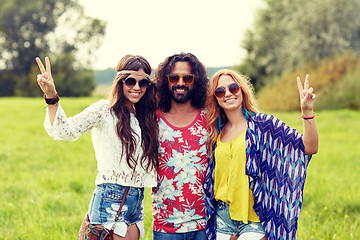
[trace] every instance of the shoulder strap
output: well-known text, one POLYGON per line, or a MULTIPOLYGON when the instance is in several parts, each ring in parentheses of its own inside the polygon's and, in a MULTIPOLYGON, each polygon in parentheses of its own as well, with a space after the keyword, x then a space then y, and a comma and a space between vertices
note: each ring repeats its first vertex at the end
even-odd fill
POLYGON ((115 220, 115 224, 116 223, 119 217, 123 206, 128 192, 129 191, 129 187, 127 186, 125 190, 123 198, 119 207, 119 209, 116 216, 115 220))

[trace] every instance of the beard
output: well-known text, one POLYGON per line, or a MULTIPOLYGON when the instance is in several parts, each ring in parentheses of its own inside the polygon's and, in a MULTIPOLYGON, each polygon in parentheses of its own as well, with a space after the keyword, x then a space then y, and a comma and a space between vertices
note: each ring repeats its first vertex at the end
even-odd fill
POLYGON ((177 103, 184 103, 191 99, 193 93, 192 89, 191 91, 188 86, 173 86, 171 90, 171 96, 173 100, 177 103), (183 89, 185 90, 184 94, 174 93, 176 92, 174 91, 178 89, 183 89))

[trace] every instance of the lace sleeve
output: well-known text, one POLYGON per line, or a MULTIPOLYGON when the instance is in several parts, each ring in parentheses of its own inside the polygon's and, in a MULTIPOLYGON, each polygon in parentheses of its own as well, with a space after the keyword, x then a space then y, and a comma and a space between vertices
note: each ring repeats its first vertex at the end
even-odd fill
POLYGON ((80 136, 89 131, 96 126, 101 123, 102 118, 107 114, 110 114, 110 106, 106 100, 100 100, 87 108, 78 114, 72 117, 67 118, 64 111, 59 103, 54 122, 52 126, 49 119, 48 110, 46 113, 44 127, 51 138, 58 141, 74 141, 80 137, 80 136))

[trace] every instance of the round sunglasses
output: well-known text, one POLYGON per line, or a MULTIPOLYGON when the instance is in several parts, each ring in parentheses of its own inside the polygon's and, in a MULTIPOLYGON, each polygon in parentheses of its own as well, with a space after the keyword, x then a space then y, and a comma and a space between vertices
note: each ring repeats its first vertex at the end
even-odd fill
POLYGON ((142 89, 146 89, 151 83, 151 81, 149 79, 145 78, 138 81, 134 78, 133 77, 129 77, 124 80, 123 81, 127 87, 132 88, 136 85, 137 82, 138 84, 138 86, 142 89))
POLYGON ((180 80, 180 78, 182 78, 184 83, 187 84, 192 84, 194 80, 195 76, 192 74, 169 74, 168 76, 167 74, 168 81, 172 84, 177 84, 180 80))
MULTIPOLYGON (((240 91, 240 86, 236 83, 232 83, 230 84, 229 84, 227 88, 229 89, 230 93, 235 94, 240 91)), ((217 89, 216 87, 214 94, 217 98, 221 98, 225 96, 226 90, 224 87, 218 87, 217 89)))

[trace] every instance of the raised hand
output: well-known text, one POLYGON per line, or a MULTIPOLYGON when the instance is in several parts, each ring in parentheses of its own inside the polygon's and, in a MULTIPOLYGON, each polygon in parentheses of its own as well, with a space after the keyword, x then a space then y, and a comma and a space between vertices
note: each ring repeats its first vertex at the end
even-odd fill
POLYGON ((314 114, 313 111, 316 96, 317 95, 313 94, 313 89, 311 86, 309 89, 309 75, 307 74, 305 78, 304 87, 301 82, 300 77, 297 77, 297 82, 300 98, 301 109, 304 116, 311 116, 314 114))
POLYGON ((56 91, 54 82, 52 77, 50 61, 48 57, 45 57, 46 70, 45 68, 41 61, 39 57, 35 57, 37 58, 35 59, 41 72, 42 73, 37 75, 37 80, 38 84, 43 92, 44 92, 47 98, 51 98, 55 97, 57 93, 56 91))

